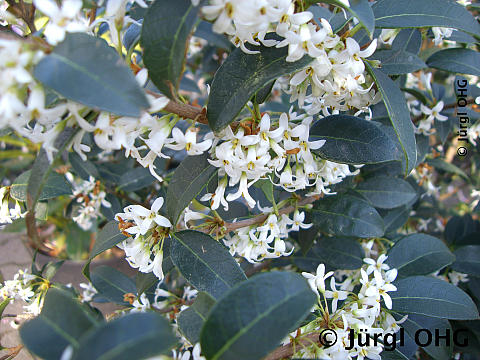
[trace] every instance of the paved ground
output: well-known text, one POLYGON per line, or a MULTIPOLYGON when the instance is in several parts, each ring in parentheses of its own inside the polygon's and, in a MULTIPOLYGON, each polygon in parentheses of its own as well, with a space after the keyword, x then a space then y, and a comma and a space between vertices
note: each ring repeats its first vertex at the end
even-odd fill
MULTIPOLYGON (((30 267, 32 256, 32 250, 24 245, 24 236, 17 234, 8 234, 0 232, 0 280, 7 279, 12 279, 14 274, 20 269, 30 267)), ((86 281, 81 273, 82 263, 66 262, 62 267, 53 280, 65 284, 71 283, 78 288, 78 284, 86 281)), ((10 324, 11 318, 6 318, 0 322, 0 344, 4 347, 13 347, 20 344, 18 333, 10 324)), ((132 270, 125 261, 117 259, 107 265, 115 267, 127 274, 133 274, 132 270)), ((8 305, 3 314, 22 314, 23 302, 16 302, 16 303, 8 305)), ((15 359, 18 360, 27 360, 36 359, 23 348, 15 359)), ((116 308, 111 304, 95 304, 104 314, 111 312, 116 308)), ((0 351, 0 359, 7 354, 5 351, 0 351)))

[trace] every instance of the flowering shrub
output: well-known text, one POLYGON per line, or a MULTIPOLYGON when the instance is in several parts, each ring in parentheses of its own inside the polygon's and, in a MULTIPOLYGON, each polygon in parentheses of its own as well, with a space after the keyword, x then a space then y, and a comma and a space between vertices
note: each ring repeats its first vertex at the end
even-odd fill
POLYGON ((0 2, 0 159, 3 178, 0 190, 0 222, 6 231, 26 231, 30 245, 40 252, 61 259, 83 260, 86 280, 78 289, 52 281, 63 261, 22 270, 0 287, 0 316, 10 302, 25 302, 21 335, 22 346, 8 349, 7 359, 15 356, 22 347, 43 359, 273 359, 294 358, 354 359, 474 359, 480 353, 478 325, 480 241, 478 156, 480 72, 478 5, 469 1, 437 0, 241 0, 63 0, 5 1, 0 2), (94 257, 119 254, 134 270, 133 278, 108 265, 89 269, 94 257), (103 314, 94 306, 102 301, 118 304, 115 314, 103 314))

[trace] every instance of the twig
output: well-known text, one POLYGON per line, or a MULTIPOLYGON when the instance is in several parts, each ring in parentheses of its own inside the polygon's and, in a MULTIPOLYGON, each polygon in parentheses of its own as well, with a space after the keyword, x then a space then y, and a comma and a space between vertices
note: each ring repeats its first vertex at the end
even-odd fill
POLYGON ((292 356, 294 353, 294 348, 296 351, 299 347, 303 347, 311 345, 313 343, 319 342, 319 333, 312 333, 307 335, 301 339, 295 341, 295 347, 293 343, 287 344, 279 347, 267 356, 264 360, 277 360, 292 356))
MULTIPOLYGON (((206 117, 206 113, 205 109, 200 108, 187 104, 180 103, 175 101, 169 101, 164 110, 168 112, 176 114, 183 118, 191 119, 203 124, 208 124, 208 121, 206 117)), ((145 90, 148 94, 156 97, 160 97, 162 95, 149 90, 145 90)))
MULTIPOLYGON (((224 223, 227 232, 233 231, 241 228, 246 227, 253 225, 262 223, 268 218, 268 214, 263 214, 252 218, 236 222, 230 223, 224 223)), ((288 206, 283 208, 279 210, 279 215, 292 213, 298 206, 303 206, 314 202, 320 199, 321 195, 315 195, 313 196, 304 198, 297 202, 297 206, 288 206)))

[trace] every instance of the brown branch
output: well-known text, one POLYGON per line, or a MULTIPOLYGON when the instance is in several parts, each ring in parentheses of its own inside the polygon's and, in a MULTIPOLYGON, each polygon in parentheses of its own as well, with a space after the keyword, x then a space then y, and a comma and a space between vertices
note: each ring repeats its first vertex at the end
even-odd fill
MULTIPOLYGON (((225 223, 224 226, 227 232, 233 231, 241 228, 246 227, 253 225, 262 223, 268 218, 268 214, 263 214, 252 218, 236 222, 230 223, 225 223)), ((313 196, 304 198, 297 202, 297 206, 288 206, 283 208, 279 210, 279 215, 292 213, 298 206, 303 206, 315 202, 322 197, 319 195, 315 195, 313 196)))
POLYGON ((277 360, 289 357, 293 355, 297 351, 299 347, 305 347, 315 343, 319 342, 319 333, 312 333, 305 336, 301 339, 297 340, 293 343, 287 344, 279 347, 263 359, 266 360, 277 360))
POLYGON ((25 4, 23 0, 20 0, 18 4, 13 0, 7 0, 9 7, 6 9, 15 16, 23 19, 29 28, 31 33, 33 33, 37 31, 34 21, 35 13, 35 6, 32 4, 25 4))
MULTIPOLYGON (((196 107, 188 104, 185 104, 170 100, 169 102, 163 110, 172 113, 176 114, 183 118, 193 119, 200 123, 204 124, 208 124, 208 121, 206 117, 206 110, 201 108, 196 107)), ((146 93, 155 97, 159 97, 162 95, 146 89, 146 93)))

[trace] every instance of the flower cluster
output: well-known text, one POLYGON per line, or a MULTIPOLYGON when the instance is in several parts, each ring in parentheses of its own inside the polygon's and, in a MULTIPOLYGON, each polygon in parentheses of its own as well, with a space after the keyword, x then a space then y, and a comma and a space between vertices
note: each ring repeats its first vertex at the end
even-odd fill
POLYGON ((330 347, 304 347, 294 355, 303 358, 342 359, 358 358, 381 359, 380 354, 384 348, 381 343, 361 346, 357 336, 361 331, 365 334, 393 334, 400 330, 399 325, 405 318, 398 321, 381 305, 382 298, 387 310, 392 308, 392 301, 388 293, 397 290, 392 283, 397 275, 397 269, 390 269, 385 262, 388 256, 380 255, 377 259, 369 258, 364 259, 365 264, 361 269, 353 271, 337 271, 334 277, 334 272, 327 272, 323 263, 319 265, 315 274, 302 273, 318 297, 318 302, 313 311, 318 318, 299 329, 295 336, 300 336, 308 333, 320 331, 327 328, 335 330, 337 337, 335 344, 330 347), (352 330, 355 335, 354 339, 348 339, 352 330), (329 290, 324 282, 329 279, 329 290), (343 281, 337 284, 337 280, 343 281))
POLYGON ((164 200, 161 196, 153 202, 150 210, 140 205, 131 205, 124 208, 124 213, 119 213, 115 215, 116 220, 119 221, 119 227, 123 234, 129 237, 117 246, 125 251, 127 261, 133 268, 137 268, 141 272, 147 273, 152 272, 162 281, 164 277, 162 268, 163 256, 163 245, 172 225, 168 219, 158 213, 163 204, 164 200))
POLYGON ((111 204, 105 199, 106 195, 105 191, 101 190, 101 185, 100 181, 96 180, 90 175, 89 180, 81 181, 80 185, 74 182, 73 175, 67 172, 67 176, 74 186, 73 195, 76 200, 77 205, 75 209, 75 213, 72 219, 84 230, 89 230, 101 213, 100 209, 102 207, 110 208, 111 204))
POLYGON ((13 280, 6 280, 0 290, 0 298, 6 299, 10 299, 12 302, 16 300, 21 300, 27 303, 29 305, 24 306, 24 313, 36 316, 40 313, 43 306, 44 298, 49 286, 47 282, 37 276, 32 274, 26 269, 24 270, 20 270, 14 275, 13 280))
POLYGON ((22 213, 21 204, 16 200, 12 199, 10 195, 10 187, 2 187, 0 190, 0 224, 8 224, 13 222, 11 221, 24 217, 26 213, 22 213), (10 204, 12 200, 14 200, 14 207, 12 208, 10 204))

